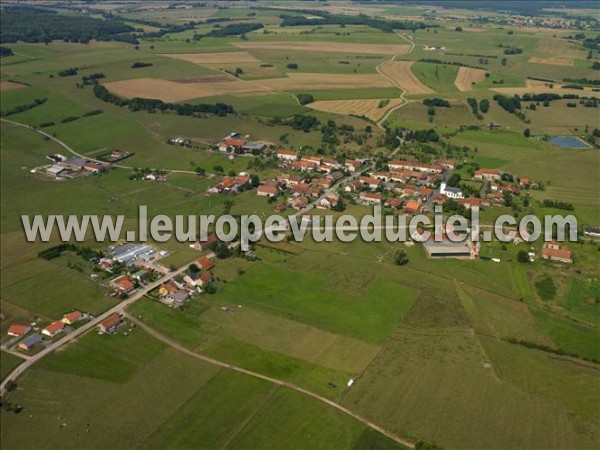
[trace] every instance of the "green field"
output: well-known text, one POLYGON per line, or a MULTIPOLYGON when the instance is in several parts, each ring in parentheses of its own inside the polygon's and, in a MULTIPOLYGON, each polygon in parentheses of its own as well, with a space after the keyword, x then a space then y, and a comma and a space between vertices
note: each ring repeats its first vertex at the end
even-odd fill
MULTIPOLYGON (((58 39, 48 43, 3 42, 14 54, 0 58, 1 161, 0 304, 3 349, 10 324, 33 324, 36 332, 75 309, 97 316, 118 304, 106 286, 114 274, 95 270, 93 262, 70 250, 49 261, 38 255, 61 241, 56 231, 48 242, 26 242, 21 215, 124 215, 124 232, 137 229, 138 206, 146 205, 150 215, 257 215, 264 219, 291 196, 287 191, 274 201, 258 195, 256 190, 208 195, 207 190, 230 175, 248 172, 264 183, 292 170, 276 158, 275 151, 283 148, 334 159, 366 159, 361 172, 386 171, 390 159, 418 160, 429 164, 444 159, 456 161, 461 186, 480 190, 487 184, 472 178, 476 169, 495 169, 542 184, 481 213, 485 226, 504 213, 514 217, 573 214, 580 225, 600 226, 598 108, 570 99, 534 103, 521 100, 521 117, 502 108, 493 98, 499 88, 531 88, 531 78, 544 78, 548 91, 557 92, 564 78, 597 79, 597 9, 552 8, 528 2, 527 17, 544 21, 521 27, 522 4, 509 13, 500 5, 440 5, 375 2, 243 2, 150 4, 136 1, 53 5, 42 23, 51 29, 54 15, 121 21, 136 28, 135 37, 121 32, 113 41, 67 42, 71 31, 66 17, 58 39), (99 83, 149 78, 202 86, 186 104, 231 104, 227 114, 133 100, 122 106, 99 99, 83 77, 100 73, 99 83), (413 75, 435 93, 407 96, 408 101, 378 124, 358 117, 317 111, 299 103, 298 94, 311 94, 315 100, 405 99, 411 80, 385 78, 378 67, 391 59, 412 61, 413 75), (35 168, 51 165, 48 153, 96 158, 118 149, 132 153, 105 174, 56 181, 35 168), (264 154, 236 156, 215 149, 232 132, 267 145, 264 154), (489 76, 463 93, 453 84, 460 66, 483 68, 489 76), (567 150, 548 144, 549 136, 579 136, 591 145, 584 150, 567 150), (295 74, 310 74, 312 82, 277 91, 266 80, 295 74), (192 63, 171 56, 197 53, 234 53, 210 63, 192 63), (159 182, 131 179, 137 168, 164 169, 167 178, 159 182), (489 110, 478 117, 468 100, 489 100, 489 110), (216 80, 231 80, 232 90, 208 90, 216 80), (424 106, 423 99, 446 99, 451 107, 424 106), (287 42, 289 51, 250 45, 287 42), (380 46, 401 45, 409 52, 395 55, 380 46), (191 141, 189 148, 168 143, 177 136, 191 141), (71 150, 35 131, 37 127, 66 144, 71 150), (304 43, 316 46, 307 51, 292 46, 304 43), (370 84, 349 81, 355 75, 370 84), (135 61, 151 65, 134 69, 135 61), (15 89, 7 80, 27 86, 15 89), (414 30, 407 22, 424 23, 414 30)), ((541 259, 542 243, 482 243, 478 260, 429 258, 421 244, 378 242, 261 241, 252 246, 255 259, 236 250, 228 258, 215 249, 212 288, 196 293, 178 310, 159 303, 156 289, 127 306, 125 324, 113 335, 98 334, 94 328, 31 364, 2 397, 0 433, 1 449, 296 449, 397 450, 406 448, 375 430, 382 429, 423 449, 592 449, 600 441, 600 365, 599 242, 580 233, 578 242, 568 243, 574 259, 572 266, 541 259), (535 262, 519 262, 521 251, 534 252, 535 262), (397 265, 402 251, 408 264, 397 265)), ((170 253, 158 263, 174 271, 207 254, 173 239, 155 246, 170 253)), ((341 189, 345 211, 310 210, 310 214, 363 217, 373 212, 341 189)), ((4 380, 23 360, 2 350, 0 375, 4 380)), ((81 246, 105 251, 111 242, 96 242, 90 232, 81 246)), ((2 6, 2 36, 12 41, 11 24, 2 6)), ((20 22, 30 41, 46 32, 20 22)), ((298 212, 289 206, 280 214, 287 216, 298 212)))

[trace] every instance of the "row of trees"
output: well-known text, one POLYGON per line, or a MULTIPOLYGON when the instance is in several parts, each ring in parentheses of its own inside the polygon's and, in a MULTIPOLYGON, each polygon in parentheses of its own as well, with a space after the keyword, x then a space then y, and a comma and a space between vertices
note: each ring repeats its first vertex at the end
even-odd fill
POLYGON ((298 12, 305 11, 301 14, 306 14, 310 16, 319 16, 319 18, 309 18, 303 15, 297 15, 283 14, 280 16, 282 20, 280 26, 284 27, 291 26, 310 26, 333 25, 363 25, 378 29, 384 32, 392 32, 395 30, 413 30, 429 28, 433 26, 422 22, 403 20, 386 20, 372 17, 362 14, 355 16, 332 14, 326 11, 320 10, 295 10, 298 12))

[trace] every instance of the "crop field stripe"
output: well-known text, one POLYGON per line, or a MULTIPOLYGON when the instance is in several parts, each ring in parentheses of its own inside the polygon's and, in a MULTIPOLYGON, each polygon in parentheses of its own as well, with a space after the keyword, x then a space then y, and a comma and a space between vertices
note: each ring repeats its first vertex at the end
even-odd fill
POLYGON ((421 82, 415 75, 412 70, 412 67, 415 61, 390 61, 380 66, 380 71, 390 78, 399 86, 406 91, 406 93, 411 95, 416 94, 433 94, 435 91, 421 82))
POLYGON ((469 67, 459 67, 454 83, 457 88, 462 92, 467 92, 473 90, 473 84, 479 83, 485 79, 486 71, 482 69, 478 69, 469 67))

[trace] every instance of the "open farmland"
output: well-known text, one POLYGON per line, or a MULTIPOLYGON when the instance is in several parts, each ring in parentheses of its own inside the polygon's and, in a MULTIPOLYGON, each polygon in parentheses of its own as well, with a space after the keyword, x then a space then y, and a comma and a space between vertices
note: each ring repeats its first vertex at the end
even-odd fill
POLYGON ((414 62, 410 61, 391 61, 384 64, 380 67, 381 72, 393 80, 396 85, 405 90, 407 94, 426 94, 435 93, 432 89, 421 82, 413 73, 412 68, 414 62))
POLYGON ((106 87, 116 94, 128 98, 152 96, 168 102, 178 102, 196 98, 226 95, 248 96, 253 95, 265 95, 278 91, 321 89, 325 90, 342 86, 347 89, 357 89, 390 87, 389 81, 380 75, 346 75, 310 73, 288 73, 286 78, 279 78, 248 81, 243 81, 225 76, 169 80, 164 79, 146 78, 118 81, 106 83, 106 87))
POLYGON ((245 49, 268 50, 286 50, 312 52, 324 52, 347 53, 394 55, 402 55, 407 53, 410 47, 406 45, 374 44, 345 43, 337 42, 287 42, 251 42, 237 43, 236 46, 245 49))
POLYGON ((256 62, 261 61, 249 53, 245 52, 211 52, 209 53, 186 53, 162 54, 161 56, 177 59, 197 64, 209 64, 232 63, 239 63, 256 62))
POLYGON ((574 61, 572 59, 557 57, 538 57, 534 56, 534 57, 529 58, 528 62, 532 63, 543 64, 555 65, 564 66, 569 66, 569 67, 573 66, 574 61))
POLYGON ((372 120, 377 121, 386 115, 388 111, 404 103, 402 99, 363 99, 359 100, 342 100, 320 101, 313 102, 307 106, 313 109, 338 114, 364 116, 372 120), (379 106, 384 102, 386 106, 379 106))
POLYGON ((459 67, 454 83, 458 90, 462 92, 467 92, 473 90, 473 86, 478 83, 479 83, 485 79, 486 72, 485 70, 467 67, 459 67))
POLYGON ((0 450, 62 449, 445 450, 595 449, 600 441, 600 242, 596 232, 600 225, 599 8, 590 2, 513 2, 508 13, 503 2, 383 2, 349 1, 154 2, 105 0, 101 2, 2 2, 0 9, 1 281, 0 292, 1 369, 0 450), (418 242, 399 242, 411 218, 474 217, 478 205, 482 232, 491 231, 497 218, 568 216, 577 219, 578 238, 554 248, 541 242, 477 242, 471 237, 456 253, 443 232, 439 253, 418 242), (237 233, 215 239, 216 219, 252 214, 264 221, 275 214, 297 219, 303 239, 294 240, 289 226, 275 243, 265 236, 245 247, 237 233), (123 219, 117 237, 95 237, 89 227, 82 240, 62 238, 56 225, 47 240, 27 241, 27 217, 123 219), (152 251, 122 259, 118 245, 143 241, 142 205, 153 223, 173 217, 177 234, 151 233, 152 251), (349 216, 362 224, 363 236, 347 243, 334 220, 349 216), (379 240, 375 204, 381 204, 388 224, 379 240), (209 222, 210 244, 200 240, 199 229, 209 222), (123 322, 111 328, 103 318, 117 314, 123 322))
POLYGON ((535 80, 527 80, 526 87, 508 88, 492 88, 493 91, 507 95, 523 95, 529 93, 536 94, 549 93, 557 93, 561 95, 567 94, 581 96, 588 96, 600 98, 600 92, 599 92, 588 87, 582 89, 564 88, 561 83, 554 83, 552 88, 548 85, 551 83, 535 80))

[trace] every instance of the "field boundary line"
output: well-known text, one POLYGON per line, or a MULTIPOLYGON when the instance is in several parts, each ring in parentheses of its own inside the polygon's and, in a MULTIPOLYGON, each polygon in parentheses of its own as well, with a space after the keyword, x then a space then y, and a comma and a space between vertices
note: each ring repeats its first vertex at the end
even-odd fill
POLYGON ((403 438, 399 437, 342 405, 313 392, 292 383, 274 378, 228 363, 207 356, 193 351, 174 341, 126 312, 122 314, 150 335, 168 345, 174 349, 206 363, 214 365, 231 370, 269 382, 279 386, 284 387, 315 399, 332 407, 354 418, 366 426, 382 434, 396 442, 407 447, 412 448, 416 447, 414 443, 403 438))

